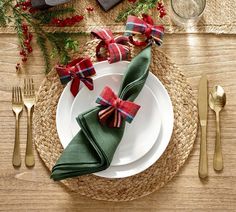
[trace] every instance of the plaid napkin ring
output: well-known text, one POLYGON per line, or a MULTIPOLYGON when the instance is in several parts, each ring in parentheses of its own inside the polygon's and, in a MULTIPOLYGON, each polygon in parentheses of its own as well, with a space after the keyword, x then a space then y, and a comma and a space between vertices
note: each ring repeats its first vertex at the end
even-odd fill
POLYGON ((112 32, 108 29, 100 29, 98 30, 93 30, 91 33, 97 38, 101 40, 99 44, 97 45, 96 50, 96 56, 98 60, 98 61, 102 61, 108 59, 108 62, 110 63, 119 62, 117 61, 127 60, 128 58, 129 51, 129 47, 127 46, 128 42, 128 38, 123 36, 120 36, 114 37, 112 32), (103 56, 101 52, 101 48, 103 48, 107 50, 107 55, 103 56))
POLYGON ((143 14, 141 19, 135 16, 128 16, 126 26, 125 32, 125 36, 128 36, 129 38, 130 43, 131 43, 136 46, 145 46, 149 44, 150 42, 154 42, 156 44, 160 46, 162 43, 163 42, 164 28, 162 25, 154 25, 153 19, 148 15, 144 14, 143 14), (134 40, 134 36, 136 35, 142 35, 146 38, 144 41, 134 40))

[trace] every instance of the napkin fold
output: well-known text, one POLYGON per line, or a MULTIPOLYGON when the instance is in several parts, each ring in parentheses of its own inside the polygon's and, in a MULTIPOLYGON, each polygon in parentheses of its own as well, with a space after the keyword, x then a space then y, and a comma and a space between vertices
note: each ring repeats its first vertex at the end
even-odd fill
MULTIPOLYGON (((110 165, 114 154, 123 136, 125 125, 125 121, 123 121, 120 128, 111 128, 105 125, 101 125, 98 119, 98 113, 102 108, 100 105, 81 114, 77 117, 77 121, 81 128, 81 129, 68 145, 56 163, 52 170, 51 178, 52 178, 56 181, 101 171, 107 169, 110 165)), ((151 46, 147 46, 144 50, 137 55, 130 63, 124 75, 123 80, 118 95, 120 99, 131 101, 134 101, 142 89, 146 81, 149 72, 149 68, 151 57, 151 46)), ((132 138, 130 138, 130 142, 132 142, 132 138)))

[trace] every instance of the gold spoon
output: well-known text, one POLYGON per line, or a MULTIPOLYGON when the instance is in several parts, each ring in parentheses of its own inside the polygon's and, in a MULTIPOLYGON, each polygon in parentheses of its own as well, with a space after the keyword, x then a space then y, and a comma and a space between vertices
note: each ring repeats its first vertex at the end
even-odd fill
POLYGON ((220 135, 220 112, 224 107, 226 103, 226 95, 223 88, 220 86, 215 86, 209 95, 209 105, 212 110, 215 111, 216 117, 216 135, 215 150, 214 155, 213 166, 215 170, 219 171, 223 170, 223 161, 221 144, 220 135))

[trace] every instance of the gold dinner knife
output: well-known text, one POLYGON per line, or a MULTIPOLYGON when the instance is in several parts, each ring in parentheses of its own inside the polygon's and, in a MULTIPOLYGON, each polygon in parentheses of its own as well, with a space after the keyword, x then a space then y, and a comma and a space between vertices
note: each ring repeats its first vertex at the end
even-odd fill
POLYGON ((198 173, 199 171, 199 177, 202 178, 206 178, 208 175, 208 167, 207 148, 207 122, 208 102, 208 82, 206 74, 202 74, 202 76, 199 83, 198 98, 198 107, 200 123, 201 131, 200 150, 199 168, 198 173))

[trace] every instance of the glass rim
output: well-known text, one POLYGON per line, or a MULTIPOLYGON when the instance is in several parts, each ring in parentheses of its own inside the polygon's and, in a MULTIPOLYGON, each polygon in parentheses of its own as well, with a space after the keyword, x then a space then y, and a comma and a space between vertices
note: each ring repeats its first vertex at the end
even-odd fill
POLYGON ((172 10, 176 16, 177 14, 177 16, 182 19, 189 20, 194 19, 200 17, 203 13, 205 9, 206 5, 206 0, 203 0, 204 2, 202 9, 199 13, 199 14, 193 17, 189 18, 184 17, 178 14, 174 8, 173 5, 173 1, 175 0, 171 0, 171 6, 172 10))

